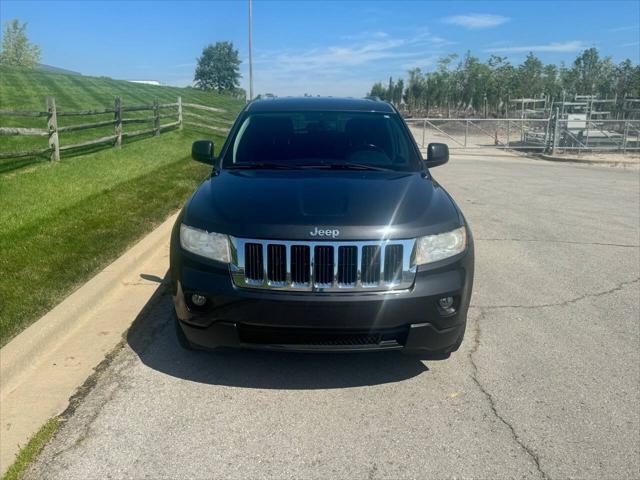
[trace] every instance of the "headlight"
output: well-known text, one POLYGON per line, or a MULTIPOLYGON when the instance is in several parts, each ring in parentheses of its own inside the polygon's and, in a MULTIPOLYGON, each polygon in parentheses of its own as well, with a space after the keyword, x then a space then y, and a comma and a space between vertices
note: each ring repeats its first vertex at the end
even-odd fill
POLYGON ((198 229, 181 224, 180 229, 180 241, 182 248, 192 253, 221 262, 230 263, 229 246, 228 238, 226 235, 217 233, 209 233, 203 230, 198 229))
POLYGON ((464 251, 466 247, 466 231, 464 227, 459 228, 445 233, 421 237, 417 239, 416 248, 416 264, 418 265, 430 263, 450 257, 460 253, 464 251))

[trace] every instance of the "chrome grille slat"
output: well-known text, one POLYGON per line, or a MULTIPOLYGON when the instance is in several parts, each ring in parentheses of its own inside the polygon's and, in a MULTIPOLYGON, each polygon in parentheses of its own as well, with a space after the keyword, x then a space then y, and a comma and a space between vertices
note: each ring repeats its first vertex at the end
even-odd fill
POLYGON ((314 257, 315 261, 314 274, 314 283, 317 288, 321 288, 333 285, 334 274, 334 262, 333 258, 334 254, 334 250, 333 246, 327 245, 316 245, 314 257))
POLYGON ((233 283, 239 287, 293 291, 338 292, 362 291, 379 292, 403 290, 412 287, 416 271, 413 259, 414 240, 346 241, 294 241, 246 239, 230 237, 232 261, 230 267, 233 283))
POLYGON ((262 281, 264 277, 262 268, 258 268, 262 263, 262 245, 254 242, 245 244, 245 256, 250 260, 246 263, 249 267, 246 272, 247 279, 255 282, 262 281))
POLYGON ((284 284, 287 280, 285 259, 286 253, 286 246, 279 244, 268 244, 267 247, 268 256, 267 275, 269 282, 276 283, 280 283, 284 284))
POLYGON ((363 247, 362 269, 363 273, 362 280, 362 284, 366 287, 377 286, 380 281, 380 268, 381 270, 380 255, 381 247, 378 245, 368 245, 363 247))
POLYGON ((337 252, 338 276, 336 280, 337 284, 342 287, 352 287, 356 285, 357 279, 357 273, 358 269, 357 256, 358 246, 338 246, 337 252))
POLYGON ((391 284, 399 282, 402 266, 402 249, 400 245, 387 245, 385 249, 384 268, 384 281, 391 284))

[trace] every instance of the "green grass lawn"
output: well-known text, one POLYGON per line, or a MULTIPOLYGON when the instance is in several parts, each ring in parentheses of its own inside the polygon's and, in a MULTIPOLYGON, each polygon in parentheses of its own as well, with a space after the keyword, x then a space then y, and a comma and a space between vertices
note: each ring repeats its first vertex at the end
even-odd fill
MULTIPOLYGON (((182 88, 139 84, 102 77, 93 77, 0 67, 0 105, 1 109, 45 111, 46 96, 55 96, 58 111, 72 111, 114 107, 114 98, 120 95, 123 106, 152 104, 155 98, 161 103, 174 103, 180 95, 183 102, 196 103, 223 109, 227 112, 211 114, 200 110, 192 112, 205 116, 213 122, 215 118, 232 121, 243 104, 240 100, 212 92, 206 92, 191 88, 182 88)), ((48 148, 47 137, 0 136, 0 152, 25 151, 48 148)), ((60 146, 70 145, 115 134, 113 125, 86 130, 60 133, 60 146)), ((46 128, 46 116, 37 118, 5 116, 0 114, 0 126, 15 127, 46 128)), ((59 127, 110 120, 114 119, 114 113, 89 116, 59 116, 58 121, 59 127)), ((46 163, 46 155, 34 158, 0 159, 0 174, 37 163, 46 163)), ((123 125, 123 132, 129 132, 153 128, 152 120, 147 122, 123 125)), ((123 112, 123 118, 147 118, 153 116, 151 111, 123 112)), ((162 124, 174 123, 177 118, 177 109, 161 109, 161 113, 175 116, 161 119, 162 124)), ((62 152, 63 158, 72 156, 72 152, 62 152)), ((208 121, 195 120, 201 124, 208 121)))
POLYGON ((62 110, 87 109, 113 105, 114 97, 118 94, 122 99, 123 105, 151 103, 155 97, 162 103, 168 103, 176 101, 177 96, 182 96, 183 101, 214 106, 237 112, 238 100, 212 92, 207 92, 192 88, 185 88, 139 84, 103 77, 95 77, 19 69, 11 67, 0 67, 0 105, 4 108, 18 108, 22 110, 44 110, 46 96, 55 96, 58 108, 62 110))
MULTIPOLYGON (((64 152, 61 161, 53 164, 44 158, 0 159, 0 346, 5 343, 111 261, 183 204, 188 195, 210 170, 207 166, 190 161, 190 143, 197 138, 214 138, 219 149, 223 139, 207 130, 201 131, 186 128, 149 138, 124 139, 122 149, 97 147, 92 150, 64 152)), ((91 77, 0 67, 0 105, 3 109, 44 111, 46 96, 55 96, 59 112, 113 107, 115 96, 120 96, 124 105, 152 104, 155 98, 161 103, 174 103, 180 95, 184 102, 198 103, 224 109, 226 113, 212 114, 207 118, 233 120, 243 103, 239 99, 193 89, 136 84, 104 77, 91 77)), ((0 151, 8 152, 48 147, 46 137, 16 137, 0 136, 0 151)), ((61 147, 113 134, 113 125, 96 129, 60 133, 61 147)), ((13 117, 0 114, 0 126, 45 128, 46 118, 13 117)), ((59 126, 113 119, 113 113, 104 115, 59 117, 59 126)), ((151 129, 151 122, 124 125, 124 132, 151 129)), ((123 118, 150 117, 152 111, 124 112, 123 118)), ((164 118, 161 123, 171 123, 174 118, 164 118)), ((172 109, 160 111, 170 115, 172 109)))
POLYGON ((172 132, 124 145, 121 150, 111 149, 66 159, 54 164, 42 164, 0 174, 0 310, 0 346, 5 343, 109 263, 183 204, 190 193, 210 172, 210 167, 190 160, 190 144, 196 138, 213 138, 218 149, 222 144, 223 138, 188 130, 172 132))

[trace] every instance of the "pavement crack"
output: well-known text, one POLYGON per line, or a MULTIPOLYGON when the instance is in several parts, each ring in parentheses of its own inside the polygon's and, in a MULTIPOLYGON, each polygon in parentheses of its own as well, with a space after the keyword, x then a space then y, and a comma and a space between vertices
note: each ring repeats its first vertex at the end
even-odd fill
POLYGON ((622 282, 611 288, 600 292, 588 293, 563 301, 534 305, 472 305, 472 307, 479 309, 511 309, 509 308, 518 309, 533 309, 553 307, 561 307, 577 303, 588 298, 596 298, 608 295, 617 291, 621 290, 627 286, 640 282, 640 277, 631 280, 622 282))
POLYGON ((563 240, 541 239, 530 239, 508 238, 490 238, 474 237, 474 241, 490 241, 519 242, 542 243, 568 244, 594 246, 607 246, 627 248, 640 248, 640 245, 632 244, 619 244, 615 243, 593 242, 584 242, 563 240))
POLYGON ((474 358, 474 354, 478 351, 480 345, 481 327, 481 320, 485 317, 486 312, 480 308, 480 314, 475 322, 475 332, 473 340, 473 345, 468 356, 472 369, 471 378, 485 397, 494 416, 507 427, 513 439, 518 445, 530 458, 534 464, 538 472, 543 480, 550 480, 551 477, 544 471, 540 463, 540 456, 528 446, 524 442, 517 433, 513 425, 504 417, 498 412, 495 399, 482 383, 478 376, 479 370, 474 358))

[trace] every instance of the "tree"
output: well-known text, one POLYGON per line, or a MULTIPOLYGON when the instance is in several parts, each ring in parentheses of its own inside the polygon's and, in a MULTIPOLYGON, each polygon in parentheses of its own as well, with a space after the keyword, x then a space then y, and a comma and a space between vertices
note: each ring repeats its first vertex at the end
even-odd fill
POLYGON ((376 82, 373 86, 371 90, 366 96, 381 98, 379 99, 383 99, 385 95, 385 88, 382 84, 381 82, 376 82))
POLYGON ((404 87, 404 83, 403 79, 400 79, 396 82, 393 94, 393 103, 397 106, 395 107, 399 107, 402 102, 403 93, 404 87))
POLYGON ((543 90, 543 63, 531 52, 530 52, 523 63, 518 68, 518 80, 519 88, 518 95, 522 97, 537 97, 543 90))
POLYGON ((545 94, 549 95, 551 99, 556 99, 560 98, 562 88, 559 81, 558 69, 556 65, 552 64, 546 64, 543 69, 543 89, 545 94))
POLYGON ((3 33, 3 37, 0 55, 0 64, 10 66, 28 68, 35 68, 41 57, 41 51, 40 47, 34 44, 30 43, 26 35, 27 23, 21 23, 18 19, 5 22, 3 33))
POLYGON ((636 97, 640 96, 640 66, 634 66, 632 62, 627 58, 616 67, 616 76, 614 88, 618 103, 621 104, 625 97, 636 97))
POLYGON ((501 114, 505 113, 508 107, 508 103, 510 92, 515 90, 514 80, 515 78, 514 69, 506 57, 494 55, 491 55, 487 62, 490 72, 488 83, 487 92, 488 103, 496 114, 501 114))
POLYGON ((204 48, 201 56, 198 60, 194 80, 196 87, 205 90, 214 90, 221 92, 234 93, 239 85, 239 80, 241 76, 239 72, 239 66, 241 62, 238 51, 233 48, 232 42, 218 42, 214 45, 210 44, 204 48))
POLYGON ((574 77, 576 81, 576 93, 584 95, 589 95, 594 94, 597 86, 599 76, 601 72, 602 64, 599 58, 598 52, 596 48, 589 48, 575 59, 573 66, 574 77))
POLYGON ((405 108, 414 113, 429 115, 430 109, 435 109, 437 114, 450 116, 451 108, 476 114, 481 112, 485 115, 506 115, 509 98, 517 97, 536 98, 548 97, 552 103, 563 99, 572 100, 576 94, 596 94, 600 97, 617 98, 616 110, 620 112, 626 99, 640 96, 640 67, 627 59, 616 66, 609 57, 601 58, 595 48, 582 51, 568 69, 562 61, 559 65, 544 63, 532 53, 528 54, 524 62, 516 66, 512 65, 506 57, 492 55, 484 62, 467 52, 454 69, 452 62, 457 59, 457 55, 449 55, 439 60, 435 70, 423 73, 419 68, 409 69, 406 83, 401 79, 389 81, 388 87, 379 81, 372 87, 371 94, 393 101, 397 105, 404 99, 405 108))

